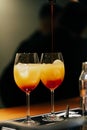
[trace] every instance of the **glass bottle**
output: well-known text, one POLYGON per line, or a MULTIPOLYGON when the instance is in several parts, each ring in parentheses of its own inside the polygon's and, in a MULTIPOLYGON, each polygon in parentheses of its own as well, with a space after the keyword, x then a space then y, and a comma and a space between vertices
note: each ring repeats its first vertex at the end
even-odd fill
POLYGON ((87 62, 83 62, 82 65, 82 69, 79 79, 79 89, 81 101, 81 105, 82 113, 83 117, 87 112, 87 62))

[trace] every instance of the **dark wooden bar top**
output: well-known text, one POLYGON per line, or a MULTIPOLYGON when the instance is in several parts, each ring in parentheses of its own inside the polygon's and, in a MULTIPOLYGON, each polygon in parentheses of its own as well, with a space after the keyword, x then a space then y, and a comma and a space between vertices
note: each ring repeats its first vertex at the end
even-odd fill
MULTIPOLYGON (((27 107, 25 106, 21 106, 19 107, 4 108, 1 108, 0 111, 0 121, 4 121, 12 119, 21 118, 25 117, 27 113, 27 107)), ((67 105, 71 106, 70 107, 70 109, 79 107, 80 105, 80 98, 78 97, 76 97, 74 98, 62 100, 55 102, 55 111, 58 111, 65 110, 67 105)), ((32 105, 31 106, 31 116, 42 114, 51 112, 50 111, 50 100, 49 103, 36 104, 32 105)))

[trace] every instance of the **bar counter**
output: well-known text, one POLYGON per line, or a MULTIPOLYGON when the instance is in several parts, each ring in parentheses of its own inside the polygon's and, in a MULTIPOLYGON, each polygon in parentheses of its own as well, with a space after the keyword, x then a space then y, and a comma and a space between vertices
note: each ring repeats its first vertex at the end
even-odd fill
MULTIPOLYGON (((0 111, 0 121, 4 121, 13 119, 22 118, 26 116, 27 112, 27 107, 25 106, 21 106, 19 107, 4 108, 1 108, 0 111)), ((74 98, 62 100, 55 102, 55 111, 58 111, 65 110, 67 105, 71 106, 70 107, 70 109, 79 107, 80 105, 80 98, 78 97, 76 97, 74 98)), ((30 110, 31 108, 31 116, 39 115, 40 114, 49 113, 50 111, 50 100, 49 103, 36 104, 32 105, 31 104, 30 110)))

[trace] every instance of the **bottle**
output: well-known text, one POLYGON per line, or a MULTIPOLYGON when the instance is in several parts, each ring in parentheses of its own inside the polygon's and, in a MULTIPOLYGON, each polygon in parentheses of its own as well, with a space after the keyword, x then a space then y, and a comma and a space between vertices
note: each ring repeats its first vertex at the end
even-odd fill
POLYGON ((87 62, 83 62, 82 65, 82 69, 79 79, 79 91, 80 93, 81 103, 82 115, 85 115, 87 112, 87 62))

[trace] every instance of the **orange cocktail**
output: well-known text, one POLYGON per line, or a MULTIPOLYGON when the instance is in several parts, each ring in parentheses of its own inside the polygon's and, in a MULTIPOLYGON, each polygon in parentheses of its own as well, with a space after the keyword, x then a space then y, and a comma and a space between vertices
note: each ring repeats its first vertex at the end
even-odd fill
POLYGON ((39 58, 37 53, 27 53, 23 52, 25 53, 16 53, 14 65, 14 79, 17 85, 22 91, 26 93, 27 107, 27 114, 26 119, 21 123, 24 123, 29 126, 35 126, 39 124, 39 122, 32 119, 31 120, 30 113, 30 95, 31 91, 33 91, 38 85, 40 81, 40 67, 39 58))
POLYGON ((16 83, 20 89, 27 93, 29 93, 36 88, 39 83, 40 79, 40 69, 39 64, 25 64, 19 63, 16 65, 14 65, 14 78, 16 83))
POLYGON ((64 67, 64 63, 63 62, 59 60, 55 60, 52 64, 43 64, 43 66, 41 70, 42 70, 41 73, 41 80, 46 87, 51 90, 55 90, 58 86, 59 88, 59 86, 62 82, 63 81, 65 72, 64 67))
POLYGON ((45 121, 51 122, 54 121, 60 121, 64 119, 57 117, 56 113, 54 111, 54 90, 60 86, 64 79, 65 72, 65 68, 64 63, 63 56, 61 52, 50 52, 48 53, 42 53, 41 58, 41 60, 40 60, 42 64, 41 71, 41 80, 45 87, 46 87, 50 90, 51 94, 51 113, 44 116, 43 119, 45 121))

